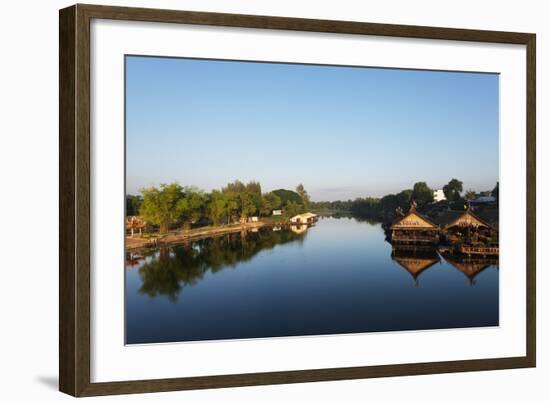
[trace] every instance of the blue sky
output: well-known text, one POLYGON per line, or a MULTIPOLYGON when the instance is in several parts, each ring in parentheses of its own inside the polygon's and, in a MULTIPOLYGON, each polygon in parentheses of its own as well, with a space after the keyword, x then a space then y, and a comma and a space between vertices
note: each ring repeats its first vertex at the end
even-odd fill
POLYGON ((498 97, 498 75, 488 74, 246 62, 126 56, 126 132, 127 192, 134 195, 141 188, 176 181, 184 185, 194 185, 209 191, 236 179, 261 181, 263 191, 281 188, 293 189, 301 182, 314 200, 344 200, 367 196, 380 196, 413 187, 414 182, 425 181, 433 188, 440 188, 453 177, 463 180, 465 189, 483 190, 492 189, 498 179, 498 97))

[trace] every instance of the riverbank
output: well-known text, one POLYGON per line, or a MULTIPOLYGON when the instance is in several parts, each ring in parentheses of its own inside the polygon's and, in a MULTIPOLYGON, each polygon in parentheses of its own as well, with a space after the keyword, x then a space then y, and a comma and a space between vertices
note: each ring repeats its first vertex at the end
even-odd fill
POLYGON ((156 234, 148 237, 130 236, 126 236, 126 250, 128 251, 179 243, 206 238, 219 236, 232 233, 240 232, 244 230, 251 230, 266 226, 281 225, 285 223, 270 221, 260 221, 235 224, 220 226, 208 226, 185 230, 170 232, 166 234, 156 234))

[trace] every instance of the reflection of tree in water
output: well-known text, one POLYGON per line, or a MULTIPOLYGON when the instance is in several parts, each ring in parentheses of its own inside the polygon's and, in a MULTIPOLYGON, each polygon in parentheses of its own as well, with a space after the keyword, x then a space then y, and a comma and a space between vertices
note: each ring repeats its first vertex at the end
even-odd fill
POLYGON ((371 226, 375 226, 380 224, 382 222, 380 219, 369 217, 353 216, 353 217, 356 221, 366 223, 371 226))
POLYGON ((333 213, 330 213, 332 214, 325 216, 320 217, 323 218, 329 218, 340 219, 353 220, 359 222, 366 223, 369 225, 373 226, 377 225, 381 223, 381 220, 376 218, 359 216, 353 214, 349 212, 337 212, 333 213))
POLYGON ((238 263, 250 260, 262 250, 271 249, 278 245, 296 241, 301 242, 305 239, 305 234, 298 234, 286 229, 275 231, 268 229, 261 229, 256 232, 245 232, 230 234, 218 237, 203 239, 169 248, 162 248, 149 254, 139 272, 142 281, 142 285, 139 291, 152 297, 166 295, 170 300, 175 301, 182 288, 199 282, 208 271, 215 273, 229 267, 236 267, 238 263))
POLYGON ((139 292, 148 294, 152 297, 163 294, 167 295, 171 300, 175 300, 181 288, 179 277, 181 273, 178 268, 177 260, 172 257, 168 248, 163 248, 156 254, 154 254, 151 260, 145 263, 139 271, 142 281, 142 285, 139 292))

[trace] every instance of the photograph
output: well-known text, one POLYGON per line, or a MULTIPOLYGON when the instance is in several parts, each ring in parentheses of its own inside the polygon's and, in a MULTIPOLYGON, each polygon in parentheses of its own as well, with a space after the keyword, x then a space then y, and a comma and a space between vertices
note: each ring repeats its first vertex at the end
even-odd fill
POLYGON ((279 62, 168 57, 126 54, 124 62, 125 159, 124 228, 124 321, 126 345, 304 336, 343 335, 405 331, 474 329, 499 326, 499 73, 386 68, 376 66, 308 64, 279 62))

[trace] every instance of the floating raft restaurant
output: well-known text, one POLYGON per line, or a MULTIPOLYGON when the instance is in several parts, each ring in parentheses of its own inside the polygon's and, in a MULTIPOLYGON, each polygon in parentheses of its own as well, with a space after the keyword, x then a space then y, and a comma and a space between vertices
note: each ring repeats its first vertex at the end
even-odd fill
POLYGON ((401 213, 393 224, 389 227, 390 233, 390 241, 394 247, 413 250, 439 246, 440 251, 461 254, 471 256, 499 256, 498 234, 498 211, 487 211, 485 217, 481 217, 469 209, 462 211, 446 211, 433 218, 420 214, 413 203, 408 213, 404 215, 401 213))
POLYGON ((392 244, 405 247, 424 246, 437 246, 439 242, 439 237, 440 229, 438 225, 425 216, 418 213, 413 203, 408 213, 399 217, 390 227, 391 235, 390 240, 392 244))

